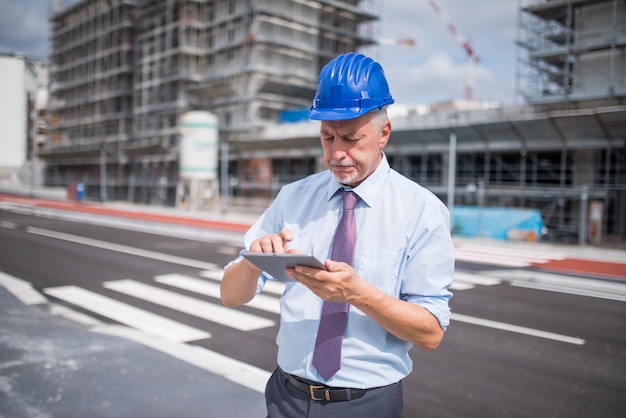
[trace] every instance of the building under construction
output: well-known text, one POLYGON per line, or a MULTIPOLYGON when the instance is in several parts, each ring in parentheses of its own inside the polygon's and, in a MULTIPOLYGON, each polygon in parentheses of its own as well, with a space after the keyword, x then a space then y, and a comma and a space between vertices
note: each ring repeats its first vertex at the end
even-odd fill
MULTIPOLYGON (((191 110, 206 110, 218 116, 220 141, 224 148, 232 141, 249 141, 259 137, 266 126, 278 122, 280 111, 307 106, 314 94, 319 71, 332 57, 374 43, 366 26, 376 20, 373 1, 231 0, 99 0, 68 1, 56 0, 51 17, 52 29, 50 127, 50 141, 41 155, 47 162, 47 183, 51 186, 64 186, 79 183, 86 185, 86 196, 152 203, 174 203, 175 190, 179 190, 179 126, 182 115, 191 110)), ((242 162, 242 170, 253 182, 266 184, 272 177, 272 164, 267 158, 242 162)), ((256 187, 254 193, 263 193, 266 188, 256 187)))
MULTIPOLYGON (((317 73, 334 56, 375 43, 370 26, 376 20, 375 1, 201 0, 136 1, 86 0, 57 4, 52 15, 53 33, 50 143, 42 155, 48 163, 48 185, 63 186, 80 181, 87 185, 87 196, 155 203, 173 204, 178 176, 179 121, 188 110, 208 110, 219 117, 222 197, 271 197, 284 184, 322 168, 317 123, 296 120, 314 97, 317 73)), ((519 0, 517 85, 524 103, 514 108, 477 109, 461 101, 431 107, 429 112, 395 103, 390 109, 394 130, 386 152, 394 168, 435 192, 444 201, 458 205, 536 208, 540 210, 551 240, 584 243, 626 245, 626 11, 625 0, 519 0)))
MULTIPOLYGON (((540 210, 547 229, 547 235, 540 238, 562 242, 626 245, 626 166, 624 149, 626 142, 626 2, 621 0, 527 0, 521 3, 518 21, 518 60, 517 83, 524 104, 509 108, 475 109, 475 104, 462 100, 430 107, 430 112, 422 108, 402 109, 399 103, 389 108, 394 129, 386 151, 393 167, 433 191, 445 202, 476 207, 534 208, 540 210), (455 169, 448 170, 451 160, 455 169)), ((275 177, 274 193, 280 185, 302 176, 303 172, 320 168, 318 126, 311 121, 267 128, 261 141, 231 143, 230 162, 236 167, 240 160, 267 156, 273 160, 275 177), (298 153, 299 159, 287 157, 298 153)))

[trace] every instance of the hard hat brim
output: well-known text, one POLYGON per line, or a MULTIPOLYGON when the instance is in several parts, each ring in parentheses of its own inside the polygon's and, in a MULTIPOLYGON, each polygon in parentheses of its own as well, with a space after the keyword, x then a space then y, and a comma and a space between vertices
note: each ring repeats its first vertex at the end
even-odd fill
POLYGON ((375 106, 367 108, 360 108, 328 109, 330 108, 322 109, 317 109, 313 106, 309 109, 308 116, 310 120, 348 120, 355 119, 373 110, 380 109, 395 102, 393 99, 387 99, 385 103, 375 106))
POLYGON ((318 110, 311 108, 308 115, 309 119, 314 120, 348 120, 355 119, 368 112, 366 111, 349 109, 341 110, 318 110))

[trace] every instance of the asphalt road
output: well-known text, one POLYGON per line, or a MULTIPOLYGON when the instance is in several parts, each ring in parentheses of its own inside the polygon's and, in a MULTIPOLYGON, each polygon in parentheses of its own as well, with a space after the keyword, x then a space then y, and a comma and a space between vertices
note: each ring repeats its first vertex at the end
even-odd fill
MULTIPOLYGON (((626 285, 602 280, 592 280, 591 291, 585 295, 569 294, 567 283, 551 290, 540 290, 522 286, 511 278, 530 276, 540 281, 543 274, 530 269, 460 262, 457 267, 460 279, 452 301, 453 320, 442 345, 433 352, 413 348, 414 371, 405 381, 405 417, 621 417, 626 409, 626 300, 608 298, 601 291, 604 285, 626 285), (591 297, 594 290, 603 297, 591 297)), ((263 292, 269 306, 247 306, 240 309, 216 312, 213 318, 200 318, 196 310, 208 311, 221 304, 215 295, 199 293, 189 286, 200 283, 216 285, 219 270, 239 252, 241 234, 207 230, 195 235, 184 227, 160 228, 158 232, 148 223, 137 221, 117 223, 113 226, 84 223, 95 216, 68 221, 40 212, 35 216, 28 210, 0 210, 0 271, 29 282, 48 297, 105 321, 113 321, 105 314, 92 312, 89 307, 80 307, 66 300, 62 291, 71 286, 165 317, 207 334, 205 338, 190 339, 187 343, 204 347, 268 371, 275 367, 275 338, 279 316, 272 310, 277 300, 276 294, 263 292), (240 329, 221 320, 236 313, 248 314, 238 322, 248 324, 248 329, 240 329), (180 301, 169 306, 163 300, 180 301)), ((571 277, 572 283, 585 278, 571 277)))

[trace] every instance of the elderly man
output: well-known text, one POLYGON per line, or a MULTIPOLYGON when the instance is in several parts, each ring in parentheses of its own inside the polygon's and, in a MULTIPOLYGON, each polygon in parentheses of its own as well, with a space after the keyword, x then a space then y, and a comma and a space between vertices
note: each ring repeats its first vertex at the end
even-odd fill
MULTIPOLYGON (((266 397, 269 417, 401 417, 403 400, 401 380, 413 370, 409 352, 413 344, 431 350, 441 343, 450 315, 448 303, 454 268, 454 251, 449 226, 449 211, 432 193, 391 169, 383 150, 390 138, 391 126, 385 107, 394 103, 382 67, 372 59, 360 54, 349 53, 335 58, 320 72, 318 90, 308 117, 321 121, 320 138, 326 170, 283 187, 271 205, 246 234, 244 240, 247 251, 259 253, 307 253, 324 260, 324 270, 300 265, 286 270, 291 279, 281 299, 281 322, 277 338, 278 366, 267 384, 266 397)), ((271 276, 241 256, 227 266, 221 286, 221 297, 224 305, 235 306, 249 302, 271 276)))

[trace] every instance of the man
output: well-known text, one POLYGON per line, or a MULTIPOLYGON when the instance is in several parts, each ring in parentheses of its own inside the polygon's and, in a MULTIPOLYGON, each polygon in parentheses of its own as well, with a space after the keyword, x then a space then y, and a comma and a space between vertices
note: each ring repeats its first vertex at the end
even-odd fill
MULTIPOLYGON (((266 396, 269 417, 400 417, 402 409, 402 380, 413 368, 408 353, 413 344, 431 350, 439 345, 449 321, 449 291, 454 269, 454 252, 449 227, 449 213, 441 201, 425 189, 391 169, 383 151, 392 133, 385 107, 393 102, 383 70, 377 62, 360 54, 349 53, 335 58, 320 73, 318 90, 308 117, 321 121, 320 134, 324 160, 327 170, 283 187, 273 203, 245 235, 245 246, 249 252, 278 253, 294 252, 310 254, 325 262, 325 270, 302 266, 287 269, 287 275, 296 281, 288 282, 281 298, 281 322, 278 334, 278 367, 268 382, 266 396), (322 330, 322 317, 336 318, 341 332, 322 330), (340 242, 350 248, 348 257, 334 256, 334 246, 340 242), (318 344, 330 346, 330 340, 339 341, 338 346, 317 356, 318 344), (338 362, 329 371, 323 363, 338 355, 338 362), (339 309, 326 317, 326 306, 339 309)), ((224 305, 235 306, 249 302, 270 277, 246 259, 241 257, 227 265, 221 286, 221 297, 224 305)))

